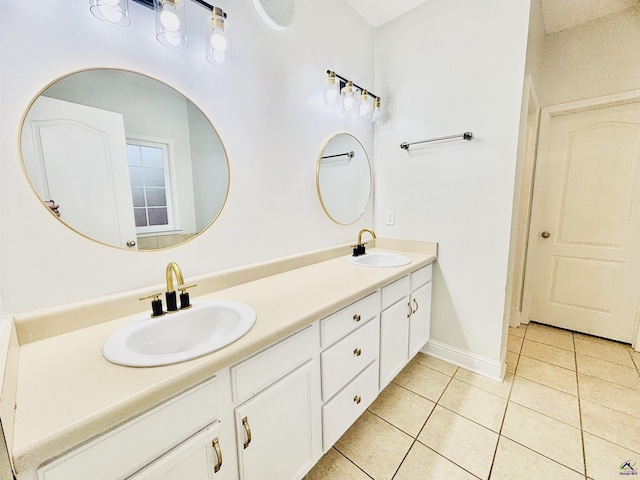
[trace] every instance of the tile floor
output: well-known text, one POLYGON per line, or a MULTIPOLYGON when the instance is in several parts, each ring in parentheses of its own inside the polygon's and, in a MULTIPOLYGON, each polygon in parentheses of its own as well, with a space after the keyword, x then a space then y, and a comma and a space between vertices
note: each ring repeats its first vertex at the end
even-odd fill
POLYGON ((533 323, 509 330, 507 360, 508 372, 503 383, 493 381, 421 353, 410 362, 369 408, 307 475, 304 480, 457 480, 487 479, 556 480, 602 480, 626 478, 640 472, 640 356, 627 345, 533 323), (633 469, 622 465, 629 461, 633 469))

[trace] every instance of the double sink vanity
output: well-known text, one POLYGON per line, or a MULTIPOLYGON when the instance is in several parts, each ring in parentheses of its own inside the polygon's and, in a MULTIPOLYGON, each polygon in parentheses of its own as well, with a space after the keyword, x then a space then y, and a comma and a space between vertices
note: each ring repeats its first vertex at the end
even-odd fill
POLYGON ((193 307, 152 319, 147 302, 137 302, 137 297, 149 295, 151 289, 14 318, 18 337, 16 405, 8 444, 18 480, 130 479, 160 480, 301 479, 429 339, 432 263, 437 257, 436 243, 377 239, 358 260, 346 245, 187 280, 198 285, 191 290, 193 307), (108 352, 110 342, 118 343, 120 350, 113 358, 108 352), (203 349, 207 338, 217 339, 203 349), (116 364, 148 366, 142 368, 116 364))

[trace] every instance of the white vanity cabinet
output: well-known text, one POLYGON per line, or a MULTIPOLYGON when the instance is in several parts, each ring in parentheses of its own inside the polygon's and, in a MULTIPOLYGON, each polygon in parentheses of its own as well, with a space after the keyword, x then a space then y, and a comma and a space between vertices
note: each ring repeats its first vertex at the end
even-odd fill
MULTIPOLYGON (((223 388, 214 378, 168 401, 144 414, 72 451, 66 455, 40 468, 37 475, 40 480, 63 480, 80 479, 103 480, 119 480, 127 478, 142 479, 167 480, 175 477, 167 477, 151 472, 146 476, 137 477, 135 473, 162 457, 162 468, 158 467, 155 471, 169 472, 174 465, 178 468, 208 470, 208 459, 211 455, 207 452, 197 458, 186 460, 193 445, 205 444, 213 434, 212 442, 218 429, 215 423, 219 414, 219 388, 223 388), (169 451, 173 452, 163 457, 169 451)), ((197 479, 203 478, 226 479, 221 472, 220 476, 193 477, 197 479)), ((224 466, 218 470, 223 473, 224 466)))
POLYGON ((231 368, 231 374, 235 399, 238 404, 234 411, 238 456, 239 478, 243 480, 285 480, 301 478, 314 464, 320 453, 319 411, 318 328, 317 322, 303 330, 231 368))
POLYGON ((382 311, 380 317, 381 325, 380 366, 380 390, 384 389, 406 364, 428 341, 430 333, 431 303, 431 282, 432 268, 431 264, 417 270, 381 289, 381 305, 382 311))
POLYGON ((379 390, 378 379, 378 361, 380 337, 379 309, 380 301, 380 293, 376 292, 320 321, 323 350, 320 355, 322 376, 322 398, 325 403, 322 407, 323 437, 323 450, 327 451, 376 398, 379 390))

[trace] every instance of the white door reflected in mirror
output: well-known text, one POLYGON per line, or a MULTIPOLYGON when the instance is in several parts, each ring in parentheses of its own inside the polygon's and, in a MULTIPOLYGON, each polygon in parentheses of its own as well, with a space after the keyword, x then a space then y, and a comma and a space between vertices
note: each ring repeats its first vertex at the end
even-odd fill
POLYGON ((316 180, 318 196, 325 213, 336 223, 344 225, 352 224, 363 215, 367 207, 371 195, 372 181, 371 169, 368 157, 363 146, 353 135, 346 133, 340 133, 328 140, 322 150, 317 163, 316 172, 316 180))

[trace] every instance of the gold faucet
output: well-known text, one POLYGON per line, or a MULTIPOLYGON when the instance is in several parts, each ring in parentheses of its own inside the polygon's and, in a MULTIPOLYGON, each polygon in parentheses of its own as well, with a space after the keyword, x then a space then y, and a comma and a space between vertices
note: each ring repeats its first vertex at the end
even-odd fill
POLYGON ((184 280, 182 272, 180 266, 176 262, 172 262, 167 265, 166 272, 166 284, 168 293, 175 292, 173 284, 173 276, 175 273, 176 281, 178 282, 178 286, 184 285, 184 280))
POLYGON ((373 230, 369 229, 363 229, 359 232, 358 237, 358 245, 361 245, 362 243, 362 237, 363 233, 367 232, 371 234, 373 240, 374 239, 375 241, 376 237, 376 236, 373 230))

